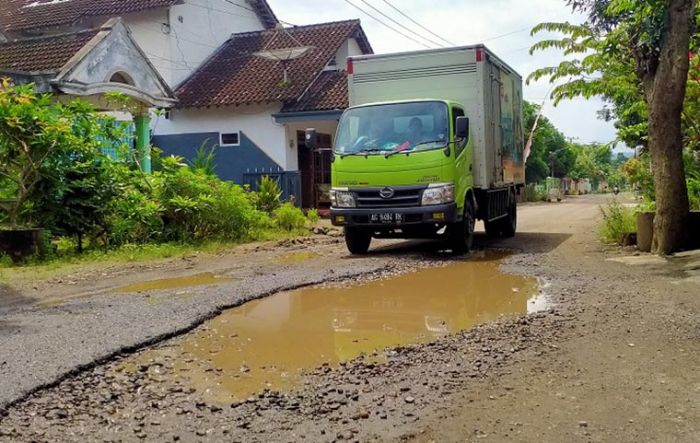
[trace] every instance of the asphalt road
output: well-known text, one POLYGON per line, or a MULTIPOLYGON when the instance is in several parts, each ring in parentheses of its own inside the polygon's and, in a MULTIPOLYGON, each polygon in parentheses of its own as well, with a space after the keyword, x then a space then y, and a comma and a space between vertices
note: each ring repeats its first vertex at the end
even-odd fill
POLYGON ((15 292, 0 322, 0 396, 8 404, 45 385, 53 385, 10 407, 0 430, 12 440, 87 440, 97 438, 127 440, 180 438, 186 440, 290 441, 306 437, 311 441, 353 440, 486 441, 698 441, 700 406, 697 399, 699 343, 697 284, 682 278, 689 273, 686 262, 649 260, 639 267, 612 260, 633 252, 601 246, 595 235, 600 209, 608 197, 588 196, 558 203, 525 205, 519 211, 519 234, 512 240, 491 240, 480 234, 476 243, 481 247, 520 250, 506 261, 505 270, 538 277, 554 309, 548 312, 488 325, 432 343, 388 352, 387 363, 379 366, 356 361, 337 369, 315 371, 293 398, 269 393, 243 406, 223 410, 206 405, 196 394, 148 395, 152 383, 145 374, 128 377, 116 374, 115 354, 132 352, 195 327, 225 308, 287 288, 335 279, 360 280, 377 273, 399 273, 452 259, 437 242, 378 242, 366 258, 349 257, 338 239, 321 237, 304 244, 248 248, 215 257, 202 256, 138 268, 78 271, 59 278, 74 284, 36 285, 48 291, 15 292), (117 286, 158 277, 192 274, 206 270, 239 280, 211 286, 137 294, 115 293, 117 286), (99 294, 90 296, 90 286, 99 286, 99 294), (65 405, 58 413, 51 405, 65 405))

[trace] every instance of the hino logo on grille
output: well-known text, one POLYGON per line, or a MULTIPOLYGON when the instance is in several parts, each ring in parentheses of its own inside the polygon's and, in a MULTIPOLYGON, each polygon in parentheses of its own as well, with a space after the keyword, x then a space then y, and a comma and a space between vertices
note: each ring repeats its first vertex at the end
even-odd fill
POLYGON ((382 188, 379 192, 380 197, 384 199, 390 199, 395 196, 395 192, 392 188, 388 187, 382 188))

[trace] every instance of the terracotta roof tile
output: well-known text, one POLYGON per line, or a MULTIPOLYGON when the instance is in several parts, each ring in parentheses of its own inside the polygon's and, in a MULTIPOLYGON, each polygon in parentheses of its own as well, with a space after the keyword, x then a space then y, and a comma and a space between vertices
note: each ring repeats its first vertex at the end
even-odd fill
POLYGON ((0 7, 0 24, 6 31, 17 31, 71 24, 86 16, 112 16, 160 7, 172 6, 178 0, 43 0, 2 0, 0 7))
POLYGON ((57 36, 19 40, 0 44, 0 71, 29 72, 57 72, 82 48, 97 34, 100 30, 92 30, 57 36))
POLYGON ((330 71, 323 72, 305 94, 297 101, 288 103, 281 112, 319 111, 326 110, 344 109, 348 107, 348 81, 347 74, 343 71, 330 71))
POLYGON ((181 107, 199 107, 241 105, 245 104, 297 100, 312 84, 347 39, 357 36, 365 52, 372 52, 358 20, 345 21, 288 28, 284 31, 274 30, 236 34, 222 45, 220 49, 175 91, 181 107), (260 57, 256 53, 277 49, 286 49, 301 46, 310 47, 302 56, 286 62, 289 84, 283 84, 284 72, 281 62, 260 57))
MULTIPOLYGON (((0 0, 0 28, 9 31, 17 31, 72 24, 84 17, 114 16, 157 8, 171 6, 179 2, 179 0, 0 0)), ((275 16, 266 0, 254 0, 249 4, 259 16, 266 27, 273 27, 278 22, 275 16)))

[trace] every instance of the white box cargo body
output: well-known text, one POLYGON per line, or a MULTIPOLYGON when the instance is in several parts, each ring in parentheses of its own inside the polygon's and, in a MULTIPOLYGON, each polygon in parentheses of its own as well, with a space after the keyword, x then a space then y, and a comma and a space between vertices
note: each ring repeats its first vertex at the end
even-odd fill
POLYGON ((428 99, 450 100, 461 104, 470 120, 470 132, 474 147, 474 188, 491 189, 511 185, 523 185, 525 179, 523 155, 524 141, 522 123, 522 77, 482 45, 470 46, 381 55, 354 56, 348 59, 349 89, 350 106, 399 100, 428 99))

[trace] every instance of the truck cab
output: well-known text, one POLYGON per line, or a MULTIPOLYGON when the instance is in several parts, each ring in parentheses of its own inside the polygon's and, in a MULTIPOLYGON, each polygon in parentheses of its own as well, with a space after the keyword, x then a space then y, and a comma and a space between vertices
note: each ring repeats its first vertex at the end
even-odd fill
MULTIPOLYGON (((352 58, 348 62, 350 106, 341 116, 334 144, 331 171, 331 220, 334 225, 344 227, 347 247, 352 254, 366 253, 373 238, 422 238, 447 237, 453 250, 461 254, 471 250, 476 219, 483 219, 490 235, 514 236, 516 223, 516 195, 524 178, 522 154, 521 78, 481 46, 475 46, 352 58)), ((314 146, 316 134, 312 128, 307 133, 307 146, 314 146)))
POLYGON ((443 100, 419 100, 368 104, 348 109, 341 118, 334 148, 331 199, 331 220, 334 225, 345 227, 349 250, 356 253, 365 252, 372 237, 424 238, 435 237, 441 229, 461 221, 463 217, 464 199, 455 196, 464 196, 472 184, 469 169, 471 162, 468 133, 457 134, 457 117, 465 118, 463 107, 457 103, 443 100))

